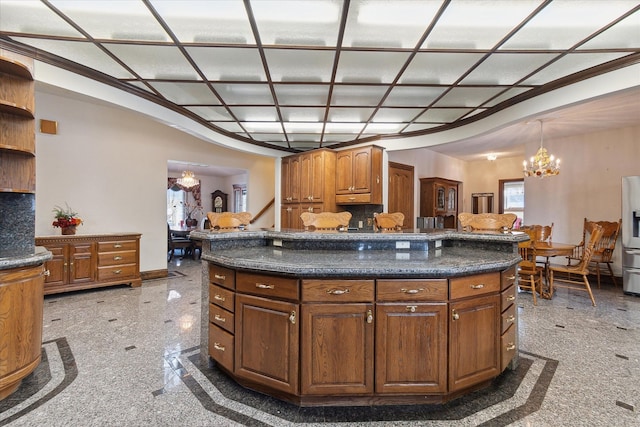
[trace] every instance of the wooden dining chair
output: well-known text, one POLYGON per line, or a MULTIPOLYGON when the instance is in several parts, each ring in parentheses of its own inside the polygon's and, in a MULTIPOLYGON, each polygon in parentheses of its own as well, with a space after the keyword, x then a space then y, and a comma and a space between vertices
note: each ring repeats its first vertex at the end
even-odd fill
POLYGON ((584 249, 579 263, 575 265, 549 265, 549 292, 552 297, 555 287, 563 287, 563 288, 587 291, 590 297, 593 306, 597 306, 588 280, 589 270, 589 265, 595 250, 596 245, 603 233, 603 228, 597 224, 593 224, 589 240, 584 249), (582 281, 571 277, 576 276, 581 277, 582 281), (555 283, 560 281, 560 285, 555 283))
POLYGON ((528 290, 532 292, 532 297, 534 306, 537 305, 537 293, 542 296, 543 267, 536 265, 536 250, 534 245, 528 246, 523 245, 518 247, 522 260, 518 265, 517 274, 518 272, 518 285, 521 290, 528 290))
POLYGON ((600 240, 596 244, 594 248, 594 252, 591 259, 591 263, 595 268, 599 289, 601 284, 600 271, 601 273, 600 265, 604 263, 607 267, 615 288, 617 284, 612 268, 612 258, 620 230, 622 221, 620 218, 617 222, 605 221, 588 221, 586 217, 584 221, 582 241, 576 246, 572 255, 567 257, 568 265, 579 262, 585 249, 585 241, 588 240, 593 228, 594 224, 596 224, 603 228, 603 234, 600 240))
POLYGON ((517 215, 510 213, 502 214, 488 213, 476 214, 465 212, 458 214, 458 218, 463 231, 511 231, 517 218, 517 215))
POLYGON ((303 212, 300 216, 303 222, 305 230, 323 230, 327 231, 346 230, 348 227, 352 214, 345 211, 343 212, 323 212, 319 213, 303 212))
MULTIPOLYGON (((519 230, 524 232, 528 234, 532 242, 551 242, 554 223, 552 221, 551 225, 541 225, 537 224, 527 225, 522 225, 519 230)), ((549 265, 549 257, 547 256, 544 261, 539 261, 538 263, 543 265, 546 269, 549 265)))
POLYGON ((394 213, 374 213, 374 231, 401 231, 404 221, 404 214, 400 212, 396 212, 394 213))
POLYGON ((207 212, 207 218, 209 221, 209 226, 211 230, 239 230, 250 225, 252 217, 252 214, 248 212, 207 212))

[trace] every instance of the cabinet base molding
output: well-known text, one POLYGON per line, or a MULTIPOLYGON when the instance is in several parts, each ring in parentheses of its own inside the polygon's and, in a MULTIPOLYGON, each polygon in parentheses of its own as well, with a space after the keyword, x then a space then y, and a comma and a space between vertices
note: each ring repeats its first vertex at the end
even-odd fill
POLYGON ((168 276, 168 269, 160 269, 158 270, 154 270, 144 271, 140 273, 141 277, 141 280, 150 280, 169 277, 168 276))
POLYGON ((381 395, 377 394, 365 395, 316 396, 299 396, 282 392, 261 384, 239 378, 216 362, 214 359, 210 358, 210 365, 215 366, 229 376, 238 384, 247 389, 264 394, 301 407, 359 406, 407 405, 431 404, 436 405, 444 404, 475 391, 481 390, 490 386, 494 380, 488 380, 463 390, 450 393, 434 394, 413 394, 381 395))

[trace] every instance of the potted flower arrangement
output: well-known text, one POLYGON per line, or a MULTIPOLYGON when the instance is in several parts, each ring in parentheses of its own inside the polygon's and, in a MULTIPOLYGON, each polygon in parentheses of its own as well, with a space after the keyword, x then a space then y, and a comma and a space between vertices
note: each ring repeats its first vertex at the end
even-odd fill
POLYGON ((67 203, 65 209, 59 206, 55 206, 53 210, 55 219, 52 225, 55 227, 60 227, 62 235, 74 235, 76 232, 76 227, 83 223, 82 219, 77 216, 78 214, 71 209, 67 203))
POLYGON ((184 204, 186 216, 185 225, 189 227, 192 227, 197 225, 198 220, 192 216, 197 212, 200 214, 203 210, 202 206, 198 205, 195 203, 185 202, 184 204))

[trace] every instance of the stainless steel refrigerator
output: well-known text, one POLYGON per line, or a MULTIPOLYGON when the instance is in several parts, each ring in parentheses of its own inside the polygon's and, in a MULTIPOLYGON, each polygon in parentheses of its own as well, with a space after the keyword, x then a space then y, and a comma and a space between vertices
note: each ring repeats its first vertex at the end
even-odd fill
POLYGON ((622 177, 622 240, 623 248, 622 252, 623 280, 623 289, 624 293, 640 296, 640 176, 622 177))

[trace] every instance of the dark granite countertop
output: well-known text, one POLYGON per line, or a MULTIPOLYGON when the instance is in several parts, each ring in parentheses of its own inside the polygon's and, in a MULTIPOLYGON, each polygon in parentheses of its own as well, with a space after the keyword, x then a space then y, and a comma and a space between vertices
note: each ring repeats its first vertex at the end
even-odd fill
POLYGON ((43 247, 36 246, 33 254, 26 256, 14 257, 10 257, 0 258, 0 270, 6 270, 8 269, 24 267, 42 264, 46 261, 50 260, 52 256, 51 252, 50 252, 43 247))
POLYGON ((517 249, 517 242, 529 240, 525 233, 469 233, 450 230, 437 230, 428 232, 398 233, 369 233, 278 231, 273 230, 247 231, 237 232, 193 232, 192 237, 213 241, 211 247, 204 246, 202 259, 233 268, 275 273, 300 277, 452 277, 492 271, 501 271, 518 263, 520 259, 517 249), (283 241, 297 241, 306 242, 302 250, 299 245, 294 249, 280 246, 283 241), (392 241, 394 249, 376 249, 381 247, 366 242, 392 241), (396 248, 397 242, 410 242, 408 248, 396 248), (355 243, 345 250, 341 241, 355 243), (338 242, 334 248, 326 242, 338 242), (215 243, 224 243, 222 247, 216 248, 215 243), (416 246, 415 242, 430 242, 416 246), (314 241, 318 243, 319 247, 314 247, 314 241), (417 246, 424 250, 413 250, 417 246))

